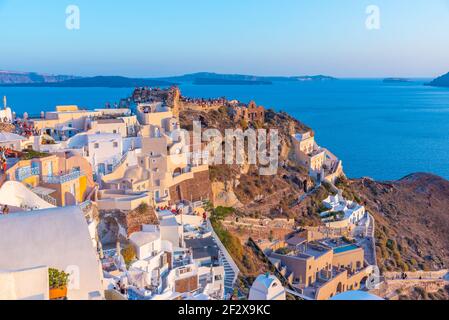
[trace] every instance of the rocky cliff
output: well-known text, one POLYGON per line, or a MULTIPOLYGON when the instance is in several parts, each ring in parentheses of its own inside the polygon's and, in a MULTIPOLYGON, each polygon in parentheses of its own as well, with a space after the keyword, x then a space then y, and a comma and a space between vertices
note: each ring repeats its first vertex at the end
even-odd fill
MULTIPOLYGON (((449 181, 429 174, 413 174, 398 181, 386 182, 377 182, 370 179, 348 180, 343 178, 337 186, 344 191, 344 197, 365 205, 376 219, 376 241, 379 264, 384 271, 437 270, 449 267, 449 181)), ((327 197, 330 191, 326 184, 305 197, 305 190, 310 190, 311 182, 305 169, 297 166, 291 160, 291 132, 304 132, 310 129, 287 114, 267 110, 264 128, 275 128, 279 130, 281 146, 280 151, 280 166, 276 175, 268 177, 260 176, 255 166, 212 166, 210 170, 210 178, 212 182, 213 200, 221 206, 234 206, 240 214, 255 217, 293 217, 301 226, 315 226, 320 224, 319 212, 323 199, 327 197)), ((181 112, 182 127, 190 128, 193 120, 201 121, 204 128, 217 128, 223 133, 225 129, 241 127, 242 123, 234 122, 224 108, 207 112, 181 112)))
POLYGON ((386 270, 436 270, 449 267, 449 181, 430 174, 419 173, 410 175, 398 181, 388 182, 378 182, 368 179, 353 180, 349 184, 350 188, 360 196, 361 200, 375 217, 376 221, 376 236, 379 265, 386 270))
POLYGON ((279 161, 280 165, 275 176, 264 176, 259 174, 258 166, 254 165, 216 165, 210 167, 210 177, 212 184, 213 198, 215 206, 231 206, 251 216, 277 217, 281 216, 301 219, 305 216, 309 216, 314 211, 306 206, 300 207, 296 205, 297 200, 312 183, 305 169, 298 168, 291 160, 292 132, 304 132, 311 129, 285 113, 278 113, 271 110, 266 110, 265 123, 244 123, 234 120, 227 108, 223 107, 218 110, 203 111, 181 110, 180 118, 182 127, 191 130, 193 121, 200 121, 203 128, 209 129, 214 128, 219 130, 224 135, 226 129, 236 129, 257 128, 274 129, 279 130, 279 138, 281 146, 279 150, 279 161))

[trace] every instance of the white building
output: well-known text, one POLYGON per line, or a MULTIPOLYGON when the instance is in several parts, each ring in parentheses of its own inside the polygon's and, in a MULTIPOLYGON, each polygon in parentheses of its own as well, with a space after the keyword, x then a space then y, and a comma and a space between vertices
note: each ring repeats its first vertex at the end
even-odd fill
POLYGON ((298 164, 306 167, 309 171, 309 175, 318 182, 326 180, 334 182, 336 178, 343 174, 343 166, 341 161, 333 154, 328 150, 319 146, 316 142, 313 132, 307 132, 305 133, 300 133, 293 135, 293 142, 295 157, 298 164))
POLYGON ((123 159, 123 142, 120 134, 102 133, 97 134, 80 134, 75 136, 68 141, 65 149, 61 146, 61 150, 70 151, 80 154, 86 158, 92 166, 95 173, 99 175, 104 175, 113 171, 115 165, 116 165, 123 159))
POLYGON ((24 143, 28 140, 24 137, 13 133, 5 132, 0 132, 0 146, 3 147, 10 148, 14 150, 20 151, 23 149, 24 143))
MULTIPOLYGON (((213 299, 220 300, 224 298, 224 288, 225 270, 222 265, 204 265, 193 259, 194 255, 190 249, 176 246, 170 241, 162 239, 163 227, 151 225, 144 225, 142 232, 133 233, 130 237, 130 242, 136 250, 137 261, 132 264, 128 271, 128 281, 131 286, 131 290, 135 291, 142 299, 153 300, 170 300, 174 299, 197 300, 208 300, 213 299)), ((165 220, 171 221, 172 217, 165 217, 161 222, 165 220)), ((178 228, 173 232, 178 235, 178 228)), ((171 235, 166 235, 169 239, 171 235)))
MULTIPOLYGON (((118 167, 110 174, 103 177, 103 187, 116 190, 121 189, 125 186, 129 189, 136 190, 142 190, 142 185, 145 184, 144 191, 149 191, 152 196, 152 205, 157 206, 165 206, 170 203, 178 202, 186 198, 190 200, 203 200, 189 197, 190 192, 186 188, 184 182, 195 178, 198 174, 208 171, 208 165, 203 165, 191 161, 191 154, 192 146, 187 135, 178 134, 179 120, 174 116, 172 111, 161 103, 142 104, 137 107, 137 117, 141 125, 140 135, 130 142, 141 149, 135 167, 125 165, 118 167), (139 170, 149 176, 144 181, 135 178, 137 167, 143 168, 139 170)), ((124 153, 127 148, 133 150, 127 140, 124 144, 124 153)))
POLYGON ((286 300, 286 292, 284 288, 278 278, 273 275, 267 274, 263 275, 259 275, 254 282, 250 290, 249 300, 263 301, 280 300, 286 300))
POLYGON ((364 206, 360 205, 355 202, 347 200, 340 194, 330 196, 323 201, 324 206, 330 210, 321 213, 322 220, 331 228, 343 228, 348 227, 351 225, 356 225, 365 218, 366 214, 366 210, 364 206))
POLYGON ((136 250, 136 255, 138 260, 131 265, 130 270, 138 271, 142 272, 142 277, 147 285, 153 287, 156 293, 160 293, 163 289, 163 283, 162 278, 168 274, 168 272, 172 267, 172 262, 170 257, 173 257, 173 245, 169 242, 161 239, 161 235, 157 226, 146 226, 144 229, 145 231, 133 233, 130 237, 130 242, 136 250))
POLYGON ((24 212, 0 216, 0 233, 2 237, 0 244, 0 299, 48 299, 48 268, 54 268, 70 274, 67 296, 69 300, 79 300, 100 299, 104 297, 102 283, 103 277, 101 267, 84 214, 79 207, 66 207, 29 212, 24 212))
POLYGON ((4 122, 11 123, 13 119, 12 110, 7 105, 7 100, 5 95, 3 98, 3 108, 4 109, 0 110, 0 122, 4 122))
POLYGON ((168 241, 172 243, 174 247, 184 247, 183 231, 183 227, 177 220, 174 214, 169 211, 158 211, 159 219, 161 236, 162 240, 168 241))

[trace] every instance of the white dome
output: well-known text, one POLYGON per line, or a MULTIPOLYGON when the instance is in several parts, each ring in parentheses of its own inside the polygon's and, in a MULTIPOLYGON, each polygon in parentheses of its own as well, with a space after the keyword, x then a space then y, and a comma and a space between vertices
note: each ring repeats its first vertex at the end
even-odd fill
POLYGON ((253 284, 250 290, 249 300, 285 300, 286 298, 285 290, 278 278, 273 275, 267 274, 263 275, 259 275, 253 284))

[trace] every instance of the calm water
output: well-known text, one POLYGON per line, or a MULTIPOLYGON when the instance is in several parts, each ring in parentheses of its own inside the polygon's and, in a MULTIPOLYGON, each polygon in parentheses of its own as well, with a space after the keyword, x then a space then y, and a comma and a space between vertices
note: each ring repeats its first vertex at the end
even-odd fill
MULTIPOLYGON (((247 102, 252 99, 266 107, 286 111, 308 125, 315 129, 319 144, 327 147, 343 160, 346 173, 351 177, 369 176, 381 180, 397 179, 414 172, 431 172, 449 179, 449 89, 432 88, 421 85, 426 80, 421 80, 411 83, 384 84, 381 80, 342 80, 334 82, 314 83, 277 83, 271 86, 198 86, 187 84, 180 86, 184 95, 195 97, 218 97, 222 96, 247 102)), ((103 106, 107 102, 114 102, 128 95, 133 89, 73 88, 0 88, 0 95, 7 94, 10 105, 18 112, 38 113, 42 110, 52 110, 56 104, 76 104, 90 108, 103 106)))
MULTIPOLYGON (((8 105, 18 114, 22 114, 27 111, 30 114, 38 114, 42 111, 48 111, 55 110, 55 106, 60 105, 76 105, 90 109, 103 108, 108 101, 112 104, 129 95, 132 89, 122 88, 43 88, 0 87, 0 99, 6 94, 8 101, 8 105)), ((3 106, 3 100, 1 100, 1 106, 3 106)))

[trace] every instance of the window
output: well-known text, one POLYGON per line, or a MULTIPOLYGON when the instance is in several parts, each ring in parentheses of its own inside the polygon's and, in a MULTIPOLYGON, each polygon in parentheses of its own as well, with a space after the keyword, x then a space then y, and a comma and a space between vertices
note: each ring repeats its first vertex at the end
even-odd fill
POLYGON ((117 134, 117 130, 113 130, 113 134, 117 134))
POLYGON ((118 148, 118 142, 113 142, 113 146, 114 148, 118 148))
POLYGON ((99 148, 99 143, 94 143, 94 148, 97 149, 99 148))
POLYGON ((180 276, 181 275, 187 273, 191 271, 191 268, 189 267, 181 269, 179 271, 180 276))

